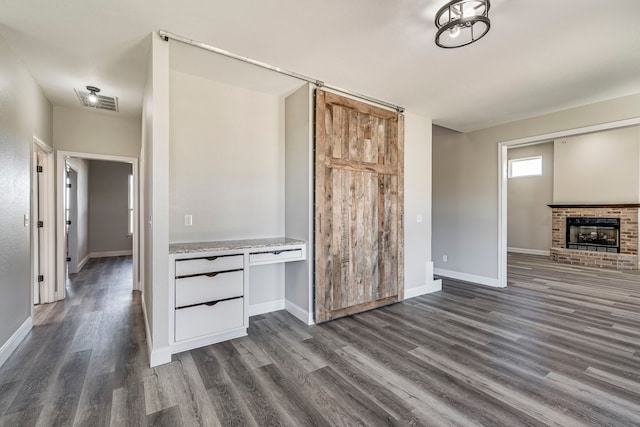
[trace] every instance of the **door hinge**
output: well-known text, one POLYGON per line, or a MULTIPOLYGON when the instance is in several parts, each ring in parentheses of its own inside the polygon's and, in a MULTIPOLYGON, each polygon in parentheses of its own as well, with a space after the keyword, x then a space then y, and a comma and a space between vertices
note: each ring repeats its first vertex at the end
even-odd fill
POLYGON ((43 228, 44 226, 44 222, 42 221, 37 221, 37 228, 43 228))
POLYGON ((66 223, 66 225, 71 225, 72 221, 71 220, 67 220, 66 223))
POLYGON ((44 281, 44 275, 38 275, 37 280, 39 283, 44 281))
POLYGON ((42 173, 43 171, 43 167, 38 165, 37 167, 36 165, 36 172, 38 173, 42 173))
POLYGON ((71 260, 71 257, 67 257, 66 260, 68 262, 72 261, 71 260))

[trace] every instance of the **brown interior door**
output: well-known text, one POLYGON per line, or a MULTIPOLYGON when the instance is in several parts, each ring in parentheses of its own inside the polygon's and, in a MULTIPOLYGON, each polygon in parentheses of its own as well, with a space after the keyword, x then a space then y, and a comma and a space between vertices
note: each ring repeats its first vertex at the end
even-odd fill
POLYGON ((324 91, 316 90, 316 148, 315 157, 316 251, 315 314, 317 323, 349 315, 403 300, 403 115, 324 91))

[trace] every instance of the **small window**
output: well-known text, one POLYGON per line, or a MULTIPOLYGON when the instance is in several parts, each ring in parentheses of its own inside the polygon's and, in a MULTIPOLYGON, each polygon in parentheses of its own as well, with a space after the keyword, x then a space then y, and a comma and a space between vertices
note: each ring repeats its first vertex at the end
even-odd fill
POLYGON ((537 157, 532 157, 516 159, 509 160, 508 165, 508 174, 509 178, 523 177, 532 176, 542 176, 542 156, 535 156, 537 157))
POLYGON ((128 234, 129 236, 133 235, 134 229, 134 194, 133 179, 133 175, 129 175, 128 178, 128 234))

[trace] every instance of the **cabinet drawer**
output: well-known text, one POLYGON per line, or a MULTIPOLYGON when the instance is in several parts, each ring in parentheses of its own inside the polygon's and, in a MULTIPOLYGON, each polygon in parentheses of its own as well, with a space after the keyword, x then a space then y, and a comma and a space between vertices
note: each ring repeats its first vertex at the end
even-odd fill
POLYGON ((202 305, 181 309, 175 310, 175 341, 180 341, 225 331, 231 329, 243 327, 244 315, 244 303, 243 298, 238 298, 230 300, 221 301, 212 306, 202 305))
POLYGON ((271 262, 275 263, 282 262, 298 260, 302 259, 302 249, 288 249, 286 250, 268 251, 256 253, 251 253, 249 256, 249 263, 267 263, 271 262))
POLYGON ((176 260, 175 264, 176 270, 176 277, 196 274, 208 273, 227 270, 239 269, 243 268, 243 255, 227 255, 225 256, 214 256, 203 258, 180 260, 176 260))
POLYGON ((243 270, 218 272, 195 276, 175 279, 175 306, 180 307, 236 297, 243 296, 243 270))

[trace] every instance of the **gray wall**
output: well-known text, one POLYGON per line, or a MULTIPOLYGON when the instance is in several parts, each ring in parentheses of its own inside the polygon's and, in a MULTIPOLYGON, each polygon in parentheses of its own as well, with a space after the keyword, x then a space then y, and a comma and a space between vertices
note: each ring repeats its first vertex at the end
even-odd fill
POLYGON ((131 164, 117 162, 90 160, 89 178, 89 218, 90 252, 95 255, 102 252, 123 251, 132 251, 132 238, 127 235, 128 225, 128 178, 132 171, 131 164))
POLYGON ((0 287, 2 294, 0 301, 0 348, 30 316, 32 304, 31 291, 31 277, 30 228, 24 226, 24 214, 30 214, 31 156, 33 135, 51 146, 52 142, 52 107, 32 78, 28 71, 12 52, 4 40, 0 38, 0 178, 2 185, 0 194, 0 287))
POLYGON ((549 251, 551 246, 551 209, 547 205, 553 203, 554 161, 554 145, 552 141, 546 143, 508 149, 508 160, 529 157, 542 156, 542 176, 519 177, 508 179, 508 219, 507 244, 509 248, 539 251, 549 251))
POLYGON ((436 267, 497 281, 498 268, 498 142, 528 137, 631 118, 640 117, 640 94, 603 102, 468 133, 462 133, 434 128, 433 151, 433 255, 436 267), (448 263, 442 263, 442 254, 448 254, 448 263))
POLYGON ((559 139, 555 141, 554 203, 639 203, 640 163, 640 126, 631 127, 559 139))
POLYGON ((113 155, 129 157, 138 157, 140 153, 141 137, 141 124, 139 118, 122 117, 116 113, 107 113, 77 108, 77 109, 55 106, 53 110, 54 118, 54 149, 60 150, 84 153, 113 155))

